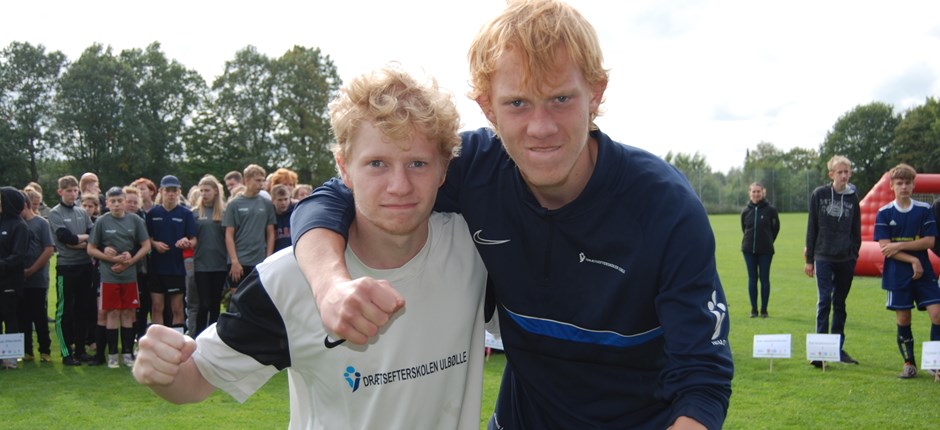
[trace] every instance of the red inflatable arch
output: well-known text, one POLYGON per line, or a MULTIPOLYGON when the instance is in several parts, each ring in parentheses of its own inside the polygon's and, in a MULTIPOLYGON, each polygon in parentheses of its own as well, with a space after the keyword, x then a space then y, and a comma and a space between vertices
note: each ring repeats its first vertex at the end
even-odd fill
MULTIPOLYGON (((864 198, 860 203, 862 242, 855 271, 855 275, 866 276, 881 276, 884 264, 884 258, 877 243, 873 238, 875 218, 879 209, 886 204, 894 200, 894 193, 890 187, 890 179, 887 172, 864 198)), ((940 174, 917 174, 915 181, 915 193, 927 193, 940 194, 940 174)), ((940 274, 940 260, 932 252, 928 252, 934 272, 940 274)))

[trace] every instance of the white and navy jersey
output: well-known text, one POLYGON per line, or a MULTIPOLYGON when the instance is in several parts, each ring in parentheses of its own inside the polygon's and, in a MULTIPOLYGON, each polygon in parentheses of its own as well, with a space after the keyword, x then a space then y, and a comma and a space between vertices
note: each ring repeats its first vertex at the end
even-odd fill
POLYGON ((486 273, 461 216, 452 214, 431 214, 428 242, 412 260, 396 270, 374 270, 363 265, 349 248, 345 254, 352 277, 368 276, 389 281, 406 300, 405 308, 367 345, 355 345, 326 336, 310 289, 299 269, 290 247, 276 253, 257 266, 235 294, 237 314, 223 314, 214 328, 206 329, 197 339, 195 362, 208 381, 242 402, 277 372, 287 368, 290 387, 291 428, 324 429, 479 429, 484 351, 483 308, 486 273))
MULTIPOLYGON (((461 156, 452 161, 435 210, 460 212, 464 216, 492 279, 507 362, 494 417, 498 428, 519 429, 619 428, 666 429, 679 415, 688 415, 710 428, 721 428, 730 399, 733 364, 728 339, 728 307, 715 265, 715 242, 706 212, 682 174, 649 152, 614 142, 598 130, 590 134, 597 143, 596 167, 586 187, 574 201, 555 211, 541 207, 495 135, 488 129, 464 132, 461 156)), ((298 237, 314 225, 342 232, 349 221, 332 216, 352 212, 336 205, 352 199, 337 180, 317 190, 296 207, 291 233, 298 237)))
MULTIPOLYGON (((910 207, 902 209, 893 201, 881 207, 878 211, 875 222, 874 231, 874 240, 879 241, 885 239, 895 242, 905 242, 914 241, 927 236, 937 237, 936 219, 929 204, 912 199, 910 207)), ((930 262, 927 249, 919 251, 903 251, 919 259, 925 273, 917 280, 913 280, 913 265, 891 258, 885 258, 882 276, 882 288, 888 290, 896 290, 909 288, 912 282, 936 283, 936 277, 930 262)))

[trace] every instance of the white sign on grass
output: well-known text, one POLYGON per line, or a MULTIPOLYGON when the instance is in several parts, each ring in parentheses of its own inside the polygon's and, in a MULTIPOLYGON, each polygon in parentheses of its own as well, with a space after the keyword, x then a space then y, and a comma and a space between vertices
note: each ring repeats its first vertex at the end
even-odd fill
POLYGON ((4 334, 0 335, 0 359, 6 359, 23 357, 24 353, 24 337, 23 333, 16 333, 14 334, 4 334))
POLYGON ((494 349, 503 350, 503 344, 501 338, 493 335, 489 331, 485 331, 485 347, 493 348, 494 349))
POLYGON ((791 334, 774 334, 772 335, 755 335, 753 343, 753 358, 791 358, 791 334))
POLYGON ((929 341, 923 343, 922 351, 921 368, 925 370, 940 369, 940 341, 929 341))
POLYGON ((807 359, 813 361, 840 361, 840 347, 841 335, 837 334, 807 334, 806 343, 807 359))

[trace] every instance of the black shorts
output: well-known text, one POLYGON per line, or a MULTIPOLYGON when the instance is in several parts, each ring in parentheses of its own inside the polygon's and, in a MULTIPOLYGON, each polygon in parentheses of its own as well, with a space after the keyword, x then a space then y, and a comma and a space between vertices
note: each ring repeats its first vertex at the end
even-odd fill
POLYGON ((186 290, 185 276, 173 275, 169 275, 149 274, 148 284, 151 294, 183 294, 186 290))

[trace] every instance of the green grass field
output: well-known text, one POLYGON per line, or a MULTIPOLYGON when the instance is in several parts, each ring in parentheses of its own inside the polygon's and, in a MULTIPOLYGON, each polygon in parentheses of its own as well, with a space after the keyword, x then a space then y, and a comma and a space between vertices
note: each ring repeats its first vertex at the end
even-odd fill
MULTIPOLYGON (((849 297, 846 350, 862 363, 858 366, 833 364, 824 372, 810 366, 805 358, 805 333, 813 333, 816 297, 815 281, 803 275, 802 251, 806 214, 784 214, 771 274, 772 291, 768 319, 750 319, 746 287, 747 277, 739 247, 741 236, 738 215, 713 216, 719 271, 730 304, 731 342, 736 368, 731 405, 725 429, 911 429, 934 428, 940 416, 940 386, 924 371, 915 380, 901 380, 896 377, 902 364, 897 350, 894 313, 884 310, 885 297, 878 278, 857 278, 849 297), (772 372, 769 360, 751 358, 754 334, 787 334, 793 335, 792 359, 775 359, 772 372)), ((135 383, 128 369, 112 370, 105 366, 64 368, 58 359, 53 364, 25 362, 19 370, 0 371, 0 428, 214 428, 222 426, 238 428, 286 428, 289 413, 286 378, 281 373, 241 406, 224 393, 217 392, 202 404, 178 406, 166 403, 135 383)), ((486 364, 483 417, 487 417, 494 405, 504 362, 502 355, 494 355, 486 364)), ((921 342, 928 340, 930 321, 924 313, 914 313, 914 330, 919 360, 921 342)))

